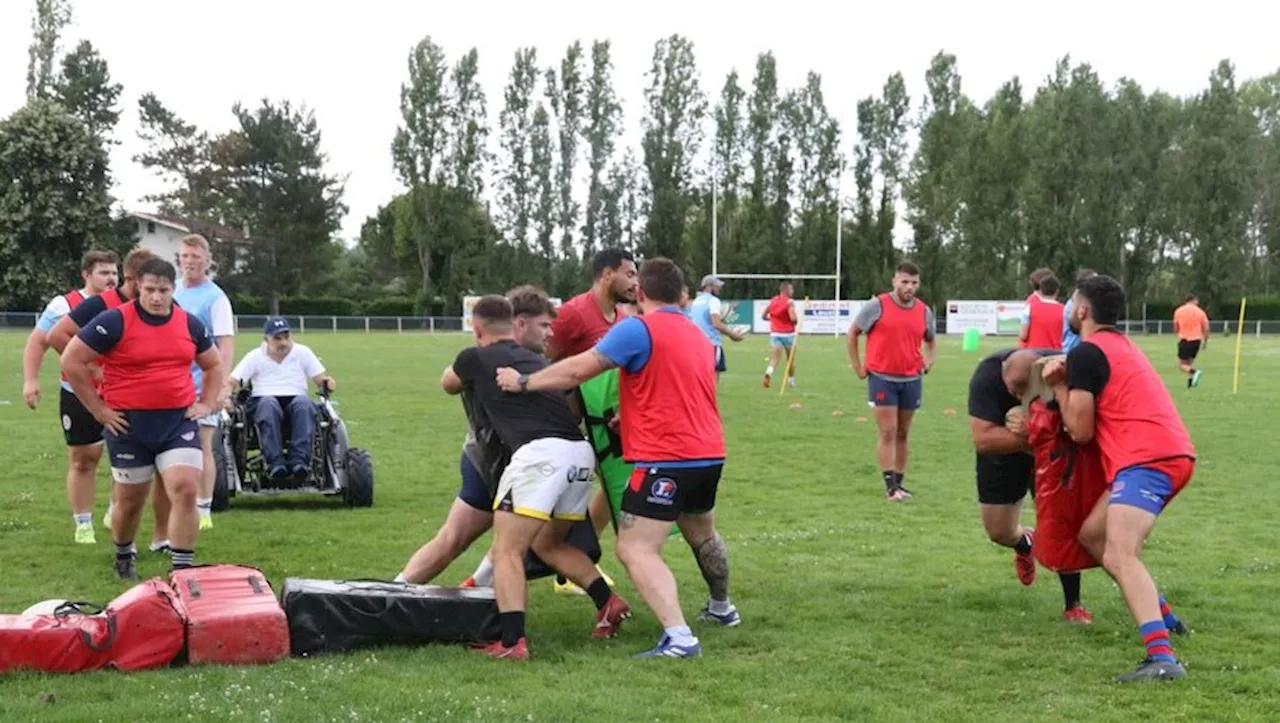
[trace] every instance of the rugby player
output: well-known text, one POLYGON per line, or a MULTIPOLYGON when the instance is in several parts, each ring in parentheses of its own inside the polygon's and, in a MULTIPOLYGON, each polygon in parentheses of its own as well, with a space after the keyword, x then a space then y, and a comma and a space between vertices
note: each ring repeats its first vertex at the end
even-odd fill
POLYGON ((1063 324, 1063 305, 1056 298, 1060 288, 1059 280, 1050 272, 1040 277, 1035 292, 1028 297, 1021 319, 1021 325, 1019 335, 1019 348, 1028 349, 1042 349, 1056 351, 1062 348, 1063 324))
POLYGON ((483 415, 512 456, 499 481, 494 506, 492 558, 494 566, 494 586, 500 618, 501 639, 479 649, 491 657, 527 660, 529 656, 525 628, 526 583, 524 558, 531 549, 547 564, 584 588, 598 608, 593 637, 613 637, 630 613, 630 606, 613 591, 584 552, 565 541, 572 522, 586 520, 595 456, 562 392, 506 395, 496 383, 498 368, 518 368, 520 374, 530 374, 546 366, 546 358, 517 344, 513 336, 513 308, 503 296, 489 295, 481 298, 472 310, 476 346, 463 350, 443 375, 440 385, 450 394, 472 393, 474 412, 483 415))
POLYGON ((908 437, 914 414, 922 403, 923 377, 932 367, 936 357, 936 320, 933 310, 914 297, 920 281, 920 268, 913 263, 903 262, 896 267, 892 291, 863 304, 850 326, 848 333, 849 358, 857 376, 868 381, 868 401, 874 405, 878 433, 877 449, 887 500, 900 501, 912 496, 903 483, 909 452, 908 437), (867 337, 866 363, 860 359, 858 340, 864 333, 867 337), (928 351, 921 354, 922 341, 928 351))
MULTIPOLYGON (((468 428, 459 463, 462 484, 444 522, 433 538, 413 554, 395 581, 425 585, 442 572, 492 526, 494 504, 493 493, 485 473, 497 479, 509 453, 493 433, 492 425, 482 416, 477 415, 473 393, 464 390, 461 395, 468 428)), ((548 340, 552 337, 554 311, 545 295, 529 285, 508 291, 507 298, 513 308, 513 338, 517 344, 538 354, 544 354, 548 340)), ((492 585, 492 561, 487 554, 481 568, 485 588, 492 585)), ((477 580, 472 575, 460 587, 477 587, 477 580)))
MULTIPOLYGON (((593 282, 591 288, 561 304, 552 324, 546 355, 553 361, 569 357, 591 348, 621 319, 632 314, 627 308, 636 301, 636 264, 633 254, 621 248, 612 247, 599 250, 592 259, 593 282)), ((610 454, 610 433, 605 418, 617 405, 615 385, 607 378, 581 388, 574 396, 579 412, 585 419, 589 439, 596 449, 601 489, 594 492, 589 505, 589 517, 598 538, 614 518, 620 506, 621 488, 630 469, 620 469, 619 461, 610 454)), ((464 584, 490 585, 493 561, 487 555, 475 572, 464 584)), ((553 583, 556 593, 585 594, 584 590, 558 574, 553 583)), ((612 587, 613 581, 601 568, 600 573, 612 587)))
MULTIPOLYGON (((1071 328, 1071 318, 1074 308, 1074 295, 1072 295, 1063 306, 1063 316, 1062 323, 1063 329, 1062 336, 1063 340, 1062 347, 1063 353, 1069 353, 1080 341, 1079 335, 1071 328)), ((1093 269, 1083 268, 1077 272, 1076 283, 1077 287, 1084 280, 1097 274, 1093 269)))
POLYGON ((787 372, 788 383, 791 387, 795 387, 795 370, 794 357, 789 355, 795 342, 798 319, 793 296, 793 285, 789 282, 782 282, 779 286, 779 293, 770 300, 762 315, 762 319, 770 323, 770 335, 771 357, 764 376, 763 387, 770 387, 773 374, 779 360, 785 363, 791 359, 787 372))
POLYGON ((1202 370, 1195 368, 1194 363, 1200 350, 1207 347, 1210 330, 1209 320, 1203 309, 1199 306, 1198 299, 1194 294, 1188 294, 1183 304, 1176 309, 1173 316, 1174 330, 1178 337, 1177 355, 1179 367, 1187 377, 1187 388, 1198 387, 1202 376, 1202 370))
MULTIPOLYGON (((1033 456, 1028 453, 1025 418, 1017 415, 1006 421, 1009 411, 1018 407, 1027 389, 1034 362, 1041 357, 1055 354, 1054 350, 1023 349, 999 351, 983 359, 976 367, 969 384, 968 410, 976 459, 977 494, 983 526, 992 542, 1015 550, 1015 571, 1022 585, 1031 585, 1035 580, 1037 565, 1032 551, 1033 530, 1021 526, 1020 521, 1023 500, 1029 491, 1034 491, 1035 464, 1033 456)), ((1080 572, 1059 574, 1064 596, 1064 618, 1068 623, 1086 625, 1092 624, 1092 617, 1080 600, 1080 572)))
POLYGON ((1111 491, 1100 499, 1081 529, 1080 540, 1118 584, 1145 643, 1147 656, 1134 671, 1117 677, 1120 682, 1183 678, 1186 674, 1170 643, 1170 632, 1185 633, 1186 629, 1161 596, 1139 553, 1163 509, 1191 481, 1196 457, 1195 448, 1166 387, 1144 353, 1115 327, 1125 307, 1125 291, 1119 282, 1104 274, 1081 281, 1076 291, 1072 324, 1083 340, 1065 359, 1049 360, 1043 371, 1043 379, 1052 389, 1071 439, 1082 445, 1096 438, 1111 491))
POLYGON ((134 539, 151 479, 157 470, 173 501, 171 558, 174 569, 192 566, 198 529, 195 501, 198 478, 203 461, 199 445, 197 419, 209 415, 224 383, 224 371, 212 340, 202 323, 172 301, 176 272, 170 263, 154 258, 145 262, 139 270, 137 299, 101 313, 89 321, 66 346, 61 362, 76 395, 103 427, 116 487, 112 531, 116 548, 115 571, 120 579, 136 580, 134 539), (190 373, 192 361, 198 362, 205 374, 199 400, 190 373), (95 388, 93 366, 100 363, 103 368, 102 396, 95 388))
MULTIPOLYGON (((222 288, 208 277, 211 264, 210 247, 206 237, 191 233, 180 240, 179 262, 182 272, 174 294, 174 300, 203 323, 214 339, 224 371, 233 369, 235 324, 231 303, 222 288)), ((214 433, 220 423, 221 413, 215 412, 198 421, 200 442, 204 460, 196 499, 200 530, 210 529, 213 524, 211 506, 216 474, 212 448, 214 433)), ((152 545, 162 547, 167 544, 167 523, 170 507, 164 484, 155 484, 153 492, 153 507, 155 522, 152 545)), ((201 388, 201 368, 193 363, 192 372, 195 388, 201 388)), ((222 409, 231 390, 222 388, 215 409, 222 409)), ((294 465, 293 476, 305 476, 308 471, 305 465, 294 465)))
POLYGON ((635 466, 623 497, 617 544, 618 555, 644 599, 665 629, 657 646, 636 657, 691 657, 701 654, 701 645, 686 623, 680 607, 675 579, 660 553, 675 521, 690 547, 709 587, 710 599, 698 618, 733 627, 742 621, 728 594, 728 562, 724 541, 715 529, 714 507, 725 456, 724 436, 716 400, 716 380, 709 342, 698 328, 680 313, 678 306, 683 277, 679 267, 666 258, 646 259, 640 268, 638 301, 644 313, 620 322, 593 348, 531 374, 521 368, 499 368, 497 378, 501 388, 516 395, 568 389, 612 369, 620 369, 621 424, 624 459, 635 466))
POLYGON ((699 292, 692 302, 690 308, 690 315, 697 326, 709 340, 713 346, 714 367, 718 381, 720 375, 727 370, 727 366, 723 348, 723 337, 727 336, 735 342, 741 342, 745 336, 731 328, 723 318, 723 307, 719 295, 725 283, 715 275, 706 275, 701 280, 699 292))
MULTIPOLYGON (((60 387, 59 414, 68 456, 66 483, 67 500, 73 514, 75 543, 92 544, 96 542, 92 521, 94 498, 95 473, 102 454, 102 427, 74 395, 67 377, 63 373, 60 387)), ((23 400, 31 410, 37 409, 41 397, 39 374, 45 354, 51 346, 49 335, 59 320, 87 300, 117 286, 118 256, 112 251, 89 251, 83 255, 81 262, 82 287, 54 297, 49 301, 28 337, 23 353, 23 400)))

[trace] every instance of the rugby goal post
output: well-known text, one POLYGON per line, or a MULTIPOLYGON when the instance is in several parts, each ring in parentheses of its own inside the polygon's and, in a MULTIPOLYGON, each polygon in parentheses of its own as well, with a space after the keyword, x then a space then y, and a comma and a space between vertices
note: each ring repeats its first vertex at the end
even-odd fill
MULTIPOLYGON (((843 204, 841 204, 837 214, 836 233, 836 248, 833 274, 768 274, 746 273, 720 273, 718 269, 718 216, 717 202, 718 192, 716 175, 712 173, 712 222, 711 226, 712 244, 711 274, 721 279, 768 280, 823 280, 834 281, 834 299, 838 308, 841 297, 842 233, 843 225, 841 215, 843 204)), ((803 307, 796 331, 803 327, 803 307)), ((833 336, 840 336, 838 325, 833 332, 833 336)), ((839 199, 839 190, 837 190, 837 199, 839 199)), ((754 327, 754 317, 751 322, 754 327)))

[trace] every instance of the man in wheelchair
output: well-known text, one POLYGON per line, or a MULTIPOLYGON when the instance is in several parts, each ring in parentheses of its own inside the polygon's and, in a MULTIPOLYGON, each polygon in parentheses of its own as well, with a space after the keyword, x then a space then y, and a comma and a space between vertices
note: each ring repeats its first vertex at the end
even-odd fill
POLYGON ((320 389, 334 390, 335 383, 311 349, 292 340, 290 324, 283 316, 273 316, 268 319, 264 327, 264 343, 246 354, 231 373, 228 382, 232 397, 241 385, 251 385, 251 396, 246 410, 258 430, 260 448, 266 463, 269 477, 273 479, 304 478, 308 475, 311 456, 311 444, 315 427, 315 405, 308 395, 308 379, 313 380, 320 389), (290 431, 287 455, 283 447, 286 420, 290 431))

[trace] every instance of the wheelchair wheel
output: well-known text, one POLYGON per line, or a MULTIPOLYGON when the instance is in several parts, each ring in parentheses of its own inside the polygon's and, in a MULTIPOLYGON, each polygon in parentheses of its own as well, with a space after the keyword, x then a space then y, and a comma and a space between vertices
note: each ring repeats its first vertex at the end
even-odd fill
POLYGON ((349 507, 370 507, 373 503, 373 492, 374 480, 372 459, 368 452, 360 448, 351 448, 346 451, 345 458, 346 486, 343 491, 344 500, 349 507))
POLYGON ((228 467, 229 461, 227 456, 225 439, 222 427, 215 429, 212 445, 213 458, 216 472, 211 503, 211 510, 215 512, 227 511, 230 505, 230 488, 228 476, 228 467))

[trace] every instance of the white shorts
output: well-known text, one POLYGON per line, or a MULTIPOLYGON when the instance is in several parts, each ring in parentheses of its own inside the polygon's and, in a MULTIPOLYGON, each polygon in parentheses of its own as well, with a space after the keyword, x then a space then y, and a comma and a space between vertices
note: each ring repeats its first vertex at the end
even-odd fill
POLYGON ((216 412, 204 417, 196 419, 200 427, 211 427, 216 428, 220 426, 221 422, 221 412, 216 412))
POLYGON ((200 449, 188 447, 179 447, 162 452, 155 456, 153 463, 149 465, 123 468, 113 466, 111 470, 115 482, 128 485, 149 483, 153 478, 154 474, 158 472, 162 475, 169 469, 175 466, 187 466, 199 470, 203 470, 203 453, 200 449))
POLYGON ((555 519, 573 521, 585 520, 596 460, 592 445, 585 440, 571 440, 555 438, 541 438, 523 445, 514 453, 499 482, 495 498, 494 509, 543 520, 555 519))

